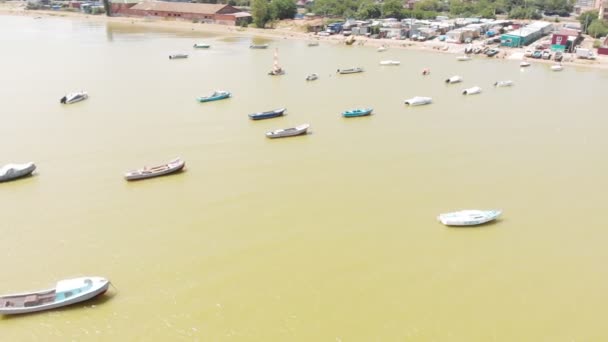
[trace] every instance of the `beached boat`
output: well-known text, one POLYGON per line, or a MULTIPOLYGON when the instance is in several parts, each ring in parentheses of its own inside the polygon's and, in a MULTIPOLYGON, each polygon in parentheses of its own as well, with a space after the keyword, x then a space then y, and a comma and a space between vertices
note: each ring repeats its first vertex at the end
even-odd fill
POLYGON ((462 77, 460 76, 453 76, 445 80, 445 83, 452 84, 462 82, 462 77))
POLYGON ((430 75, 430 69, 426 68, 422 70, 422 74, 423 76, 430 75))
POLYGON ((210 48, 210 45, 205 43, 196 43, 192 46, 195 48, 210 48))
POLYGON ((373 108, 358 108, 360 109, 355 109, 347 110, 342 113, 343 116, 347 118, 354 117, 367 116, 372 114, 373 108))
POLYGON ((288 137, 306 134, 308 129, 311 126, 308 124, 303 124, 295 127, 280 129, 279 129, 272 131, 266 133, 266 137, 271 138, 275 138, 288 137))
POLYGON ((259 120, 273 118, 283 116, 283 115, 286 110, 286 108, 280 108, 282 109, 277 109, 269 111, 250 114, 249 115, 250 119, 255 120, 259 120))
POLYGON ((522 67, 529 67, 531 64, 530 63, 526 61, 521 61, 523 62, 520 62, 519 66, 522 67))
POLYGON ((550 67, 552 71, 561 71, 563 70, 563 66, 559 64, 555 64, 557 65, 553 65, 550 67))
POLYGON ((348 36, 345 40, 345 44, 348 45, 352 45, 355 41, 355 36, 351 35, 352 36, 348 36))
POLYGON ((271 70, 268 74, 274 76, 283 75, 285 74, 285 70, 279 65, 278 58, 278 49, 275 49, 275 50, 273 58, 273 66, 271 70))
POLYGON ((470 226, 483 224, 494 220, 500 216, 502 212, 499 210, 464 210, 460 211, 440 214, 437 218, 439 221, 445 225, 452 226, 470 226))
POLYGON ((415 106, 424 105, 432 103, 432 99, 431 97, 427 97, 415 96, 415 97, 408 99, 404 101, 405 104, 411 106, 415 106))
POLYGON ((216 90, 211 94, 207 96, 198 97, 196 101, 203 102, 207 102, 225 99, 231 97, 231 93, 227 91, 220 90, 216 90))
POLYGON ((337 73, 341 74, 345 74, 360 73, 364 71, 363 68, 359 67, 351 67, 353 68, 343 69, 337 69, 337 73))
POLYGON ((319 42, 317 41, 312 41, 308 43, 308 46, 311 47, 319 46, 319 42))
POLYGON ((383 46, 381 46, 377 48, 377 52, 383 52, 387 50, 387 48, 383 46))
POLYGON ((30 175, 36 168, 35 164, 32 162, 21 164, 8 164, 0 167, 0 182, 10 181, 16 179, 30 175))
POLYGON ((8 315, 15 314, 22 314, 53 309, 89 300, 106 292, 110 283, 107 279, 100 277, 83 277, 79 278, 69 279, 59 281, 54 288, 40 291, 0 296, 0 314, 8 315))
POLYGON ((314 73, 312 74, 311 74, 306 77, 306 81, 313 81, 318 79, 318 74, 314 73))
POLYGON ((269 47, 269 45, 267 44, 251 44, 250 47, 252 49, 265 49, 269 47))
POLYGON ((169 55, 169 59, 183 59, 188 58, 188 55, 186 54, 178 53, 180 54, 175 54, 169 55))
POLYGON ((463 90, 462 93, 464 95, 470 95, 477 94, 481 93, 481 88, 477 86, 473 86, 475 87, 468 88, 463 90))
POLYGON ((489 57, 493 57, 499 53, 500 51, 499 49, 493 48, 494 49, 490 49, 485 52, 486 56, 489 57))
POLYGON ((389 66, 395 66, 400 65, 400 61, 392 60, 385 60, 380 62, 380 65, 389 66))
POLYGON ((472 59, 470 56, 465 55, 463 56, 458 56, 456 59, 459 61, 468 61, 472 59))
POLYGON ((81 92, 76 92, 70 93, 64 96, 60 99, 60 103, 65 104, 70 104, 82 101, 87 99, 88 97, 88 93, 84 91, 79 91, 81 92))
POLYGON ((150 167, 151 168, 145 167, 140 169, 127 172, 124 176, 126 180, 132 181, 133 180, 138 180, 151 178, 165 175, 177 172, 183 169, 185 165, 185 161, 181 160, 180 158, 176 158, 170 162, 156 166, 150 167))
POLYGON ((499 81, 495 82, 494 86, 499 87, 509 87, 513 85, 513 81, 509 80, 504 80, 506 81, 499 81))

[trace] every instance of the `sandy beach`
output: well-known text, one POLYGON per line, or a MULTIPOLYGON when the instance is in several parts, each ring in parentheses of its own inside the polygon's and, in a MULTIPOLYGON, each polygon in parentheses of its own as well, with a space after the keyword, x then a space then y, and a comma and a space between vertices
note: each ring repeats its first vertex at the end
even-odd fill
MULTIPOLYGON (((0 15, 25 16, 34 18, 55 17, 101 22, 111 22, 159 28, 170 30, 210 32, 224 34, 246 35, 270 39, 286 39, 310 41, 314 40, 331 44, 344 44, 346 37, 341 35, 319 36, 313 33, 304 32, 304 25, 306 21, 297 21, 291 20, 278 23, 277 28, 269 29, 262 29, 250 27, 246 28, 214 24, 203 24, 186 21, 161 19, 153 20, 148 18, 132 17, 108 17, 104 15, 90 15, 79 12, 41 10, 25 10, 26 3, 19 1, 12 1, 0 3, 0 15)), ((465 44, 446 43, 433 40, 422 42, 407 40, 381 39, 373 39, 361 36, 357 36, 353 46, 367 46, 375 48, 382 46, 389 48, 406 49, 458 55, 464 53, 465 44)), ((599 55, 595 60, 578 59, 575 55, 566 53, 561 64, 565 66, 574 66, 608 70, 608 56, 599 55)), ((518 48, 507 48, 499 47, 501 51, 494 59, 520 60, 524 59, 524 52, 532 47, 518 48)), ((525 60, 532 63, 555 64, 555 61, 529 58, 525 60)), ((477 58, 489 58, 483 55, 471 55, 477 58)), ((472 46, 480 46, 481 42, 475 41, 472 46)), ((592 38, 587 38, 584 43, 589 43, 592 38)))

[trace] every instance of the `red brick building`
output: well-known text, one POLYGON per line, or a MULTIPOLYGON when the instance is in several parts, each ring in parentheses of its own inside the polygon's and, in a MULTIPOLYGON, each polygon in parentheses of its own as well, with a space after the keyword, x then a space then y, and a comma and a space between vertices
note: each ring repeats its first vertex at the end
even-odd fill
POLYGON ((136 3, 130 3, 118 0, 121 2, 112 2, 111 6, 112 14, 115 15, 168 18, 190 20, 198 20, 202 22, 230 25, 240 25, 244 22, 249 23, 251 20, 251 15, 236 8, 230 5, 174 2, 153 1, 136 3))

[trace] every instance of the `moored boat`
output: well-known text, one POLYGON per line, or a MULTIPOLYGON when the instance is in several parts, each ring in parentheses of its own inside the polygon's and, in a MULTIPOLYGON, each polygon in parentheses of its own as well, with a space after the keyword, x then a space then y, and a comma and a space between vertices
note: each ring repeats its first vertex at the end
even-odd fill
POLYGON ((523 62, 520 62, 519 66, 522 67, 529 67, 531 64, 530 63, 526 61, 521 61, 523 62))
POLYGON ((380 65, 388 66, 392 65, 397 66, 395 65, 400 65, 400 61, 392 60, 384 60, 380 62, 380 65))
POLYGON ((198 97, 196 101, 203 102, 207 102, 225 99, 231 97, 231 93, 227 91, 220 90, 216 90, 211 94, 207 96, 198 97))
POLYGON ((425 76, 430 75, 430 69, 428 68, 424 68, 422 71, 422 75, 425 76))
POLYGON ((169 55, 169 59, 183 59, 188 58, 188 56, 187 54, 177 53, 179 54, 175 54, 169 55))
POLYGON ((452 84, 462 82, 462 77, 460 76, 453 76, 445 80, 445 83, 452 84))
POLYGON ((285 70, 279 65, 278 58, 278 49, 275 49, 275 50, 273 58, 273 66, 271 70, 268 74, 274 76, 283 75, 285 74, 285 70))
POLYGON ((303 124, 295 127, 274 130, 266 133, 266 137, 271 138, 275 138, 288 137, 306 134, 308 129, 311 126, 308 124, 303 124))
POLYGON ((377 48, 377 52, 383 52, 387 50, 388 49, 384 46, 381 46, 377 48))
POLYGON ((458 56, 456 59, 459 61, 468 61, 472 59, 470 56, 465 55, 463 56, 458 56))
POLYGON ((179 158, 170 161, 170 162, 149 168, 147 167, 140 169, 127 172, 124 176, 127 181, 146 179, 166 175, 180 171, 184 168, 186 162, 179 158))
POLYGON ((311 47, 319 46, 319 42, 317 41, 312 41, 308 43, 308 46, 311 47))
POLYGON ((440 214, 437 218, 442 224, 449 226, 470 226, 483 224, 494 220, 500 216, 502 212, 499 210, 464 210, 460 211, 440 214))
POLYGON ((82 101, 87 99, 88 97, 88 93, 84 91, 79 91, 81 92, 75 92, 69 93, 60 99, 60 103, 65 104, 70 104, 82 101))
POLYGON ((411 106, 415 106, 424 105, 432 103, 432 99, 431 97, 427 97, 415 96, 415 97, 408 99, 404 101, 405 104, 411 106))
POLYGON ((337 73, 341 74, 345 74, 360 73, 364 71, 363 68, 359 67, 351 67, 353 68, 343 69, 337 69, 337 73))
POLYGON ((250 47, 252 49, 265 49, 269 47, 269 44, 251 44, 250 47))
POLYGON ((210 45, 205 43, 196 43, 192 46, 195 48, 210 48, 210 45))
POLYGON ((498 81, 494 83, 494 86, 499 87, 509 87, 513 85, 513 81, 509 80, 504 80, 506 81, 498 81))
POLYGON ((359 108, 358 109, 354 109, 343 111, 342 115, 347 118, 354 117, 368 116, 372 114, 373 108, 359 108))
POLYGON ((481 93, 481 88, 477 86, 473 86, 475 87, 468 88, 463 90, 462 93, 464 95, 470 95, 477 94, 481 93))
POLYGON ((0 167, 0 182, 10 181, 16 179, 30 175, 36 168, 35 164, 32 162, 21 164, 8 164, 0 167))
POLYGON ((318 74, 314 73, 312 74, 311 74, 306 77, 306 81, 313 81, 318 79, 318 74))
POLYGON ((560 64, 555 64, 557 65, 553 65, 550 67, 552 71, 561 71, 563 70, 563 66, 560 64))
POLYGON ((286 108, 279 108, 281 109, 270 110, 272 111, 261 112, 250 114, 249 115, 250 119, 255 120, 259 120, 273 118, 283 116, 283 115, 286 110, 286 108))
POLYGON ((110 283, 107 279, 100 277, 82 277, 80 278, 68 279, 59 281, 54 288, 40 291, 0 296, 0 314, 8 315, 13 314, 22 314, 53 309, 85 301, 100 295, 106 292, 110 283))

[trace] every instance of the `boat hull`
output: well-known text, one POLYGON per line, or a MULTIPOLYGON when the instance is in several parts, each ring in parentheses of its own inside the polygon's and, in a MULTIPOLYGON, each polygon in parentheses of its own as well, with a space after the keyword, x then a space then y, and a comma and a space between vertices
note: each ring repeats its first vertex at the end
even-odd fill
POLYGON ((185 161, 177 159, 166 164, 167 168, 157 171, 153 171, 153 167, 150 171, 142 170, 132 171, 125 174, 125 179, 128 181, 133 181, 146 179, 158 177, 175 173, 181 171, 185 166, 185 161))
POLYGON ((269 132, 266 133, 266 137, 271 139, 289 137, 297 136, 307 134, 307 131, 309 127, 309 125, 303 125, 292 128, 282 129, 269 132))
POLYGON ((198 96, 197 101, 202 103, 205 102, 209 102, 221 100, 226 99, 231 97, 231 95, 229 92, 228 94, 224 94, 216 96, 203 97, 199 97, 198 96))
POLYGON ((5 182, 14 180, 25 177, 31 174, 36 169, 36 165, 33 163, 26 163, 28 164, 12 165, 7 165, 1 169, 0 174, 0 182, 5 182))
POLYGON ((286 109, 282 109, 278 110, 259 113, 249 114, 249 118, 253 120, 260 120, 274 118, 278 117, 283 116, 286 109))
POLYGON ((360 117, 372 115, 371 114, 373 110, 374 109, 367 109, 363 110, 358 110, 346 111, 342 113, 342 116, 346 118, 360 117))
POLYGON ((483 224, 487 223, 496 219, 503 213, 499 210, 491 210, 487 211, 477 210, 464 210, 456 212, 441 214, 436 218, 443 224, 449 226, 474 226, 483 224))

